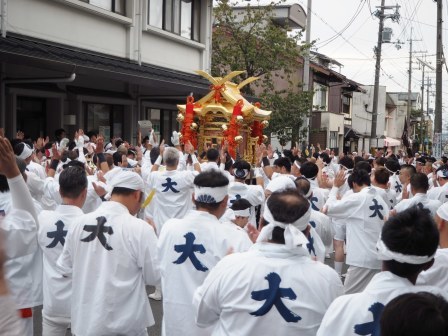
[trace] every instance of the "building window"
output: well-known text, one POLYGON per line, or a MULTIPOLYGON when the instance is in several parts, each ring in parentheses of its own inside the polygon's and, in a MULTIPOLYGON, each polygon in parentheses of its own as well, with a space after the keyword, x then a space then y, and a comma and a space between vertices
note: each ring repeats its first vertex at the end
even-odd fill
POLYGON ((113 137, 123 137, 123 127, 124 107, 120 105, 99 104, 93 103, 84 103, 85 119, 85 130, 89 131, 94 130, 101 134, 105 137, 105 141, 109 141, 113 137))
POLYGON ((327 110, 328 102, 328 87, 324 85, 318 83, 314 83, 314 88, 313 105, 314 109, 323 111, 327 110))
POLYGON ((125 6, 125 0, 80 0, 82 1, 90 4, 97 7, 125 16, 126 15, 125 6))
MULTIPOLYGON (((166 142, 170 144, 170 141, 173 131, 179 131, 179 125, 176 119, 178 112, 177 110, 164 110, 156 109, 148 107, 145 114, 146 120, 150 120, 152 122, 153 128, 158 140, 165 139, 166 142)), ((142 134, 142 137, 146 136, 142 134)))
POLYGON ((330 141, 329 146, 331 149, 338 148, 338 132, 336 131, 330 131, 330 141))
POLYGON ((342 98, 342 112, 346 114, 350 114, 350 97, 343 95, 342 98))
POLYGON ((199 41, 200 37, 199 33, 200 27, 200 0, 149 0, 148 13, 148 25, 162 29, 192 40, 199 41))

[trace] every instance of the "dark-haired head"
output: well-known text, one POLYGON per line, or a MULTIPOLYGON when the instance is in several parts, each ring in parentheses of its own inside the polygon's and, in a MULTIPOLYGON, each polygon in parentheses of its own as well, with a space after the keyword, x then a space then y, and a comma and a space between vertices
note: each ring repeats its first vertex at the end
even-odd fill
POLYGON ((389 159, 385 162, 384 166, 392 173, 398 173, 400 170, 400 165, 398 161, 397 160, 389 159))
POLYGON ((354 192, 358 192, 363 188, 367 186, 370 186, 371 182, 370 175, 366 170, 362 169, 355 169, 349 177, 350 179, 350 183, 354 184, 353 185, 353 188, 352 188, 354 192))
POLYGON ((87 187, 88 182, 86 173, 84 168, 80 166, 75 165, 64 168, 59 177, 60 192, 61 196, 71 199, 76 199, 81 195, 86 193, 87 187))
POLYGON ((310 181, 305 178, 301 177, 299 177, 294 181, 296 185, 298 191, 305 197, 310 191, 311 185, 310 181))
POLYGON ((448 303, 443 297, 427 292, 422 292, 418 293, 408 293, 400 295, 389 302, 383 310, 380 321, 381 333, 382 336, 448 336, 448 303))
POLYGON ((365 161, 363 158, 364 157, 359 156, 355 156, 353 160, 354 160, 354 164, 356 165, 357 163, 365 161))
POLYGON ((377 167, 374 172, 374 177, 376 184, 384 186, 386 186, 389 181, 390 174, 388 170, 386 168, 382 167, 377 167))
POLYGON ((276 159, 274 162, 274 166, 276 166, 279 171, 279 172, 284 173, 286 174, 291 172, 291 162, 289 158, 285 157, 283 157, 276 159))
POLYGON ((372 168, 368 161, 363 160, 358 162, 355 165, 355 170, 364 170, 368 172, 370 175, 372 168))
POLYGON ((417 193, 426 193, 429 188, 429 182, 426 174, 422 173, 416 173, 412 175, 410 180, 411 190, 414 195, 417 193))
MULTIPOLYGON (((390 251, 413 256, 432 256, 436 252, 439 242, 439 232, 429 210, 414 206, 389 218, 384 225, 382 229, 381 239, 390 251)), ((401 277, 407 278, 411 281, 415 283, 417 276, 421 271, 429 268, 432 264, 433 260, 423 264, 413 264, 403 263, 393 260, 383 261, 383 269, 391 272, 401 277)))
POLYGON ((210 162, 217 162, 219 158, 219 152, 218 150, 214 148, 209 148, 206 153, 206 157, 209 163, 210 162))
POLYGON ((230 208, 233 210, 237 211, 241 210, 245 210, 251 207, 252 206, 250 202, 246 199, 242 198, 238 199, 236 199, 232 204, 230 208))
POLYGON ((344 157, 340 158, 339 163, 341 165, 345 168, 348 169, 353 169, 354 167, 354 162, 351 158, 347 156, 342 156, 344 157))
POLYGON ((318 167, 315 163, 307 161, 308 162, 305 162, 301 165, 300 170, 301 175, 302 175, 308 179, 316 178, 319 170, 318 167))

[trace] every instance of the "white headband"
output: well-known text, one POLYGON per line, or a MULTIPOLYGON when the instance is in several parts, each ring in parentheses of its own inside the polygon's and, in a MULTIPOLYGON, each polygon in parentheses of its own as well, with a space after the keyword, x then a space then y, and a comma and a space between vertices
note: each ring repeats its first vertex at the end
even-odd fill
POLYGON ((275 221, 267 206, 266 206, 264 210, 263 218, 270 223, 268 225, 263 227, 257 239, 257 242, 264 242, 272 239, 272 234, 275 227, 280 227, 284 229, 285 246, 290 249, 300 246, 308 252, 306 246, 309 242, 305 235, 301 232, 307 228, 310 216, 311 210, 310 206, 306 214, 293 223, 288 224, 275 221))
POLYGON ((137 173, 126 170, 120 170, 112 176, 107 182, 113 191, 113 188, 118 187, 127 188, 127 189, 144 191, 145 188, 143 180, 137 173))
POLYGON ((448 170, 440 169, 442 170, 438 170, 437 173, 437 177, 448 178, 448 170))
POLYGON ((385 166, 384 167, 391 175, 395 175, 399 172, 395 172, 389 169, 385 166))
POLYGON ((436 213, 442 219, 446 221, 448 221, 448 203, 445 203, 439 207, 436 213))
POLYGON ((19 158, 23 160, 27 159, 33 152, 33 151, 28 145, 24 143, 24 146, 22 151, 20 155, 16 156, 19 158))
POLYGON ((306 246, 309 242, 305 235, 301 231, 295 227, 291 225, 283 224, 278 222, 274 222, 274 224, 270 224, 263 227, 257 239, 257 243, 261 242, 265 242, 272 239, 272 234, 275 227, 280 227, 284 229, 285 246, 289 249, 293 249, 301 245, 304 250, 308 252, 306 246))
POLYGON ((235 216, 244 217, 249 217, 250 215, 250 208, 248 208, 244 210, 233 210, 235 216))
POLYGON ((195 200, 202 203, 218 203, 222 201, 228 194, 228 185, 221 187, 217 187, 213 188, 209 187, 200 187, 196 185, 195 184, 194 189, 195 200))
POLYGON ((295 159, 294 164, 300 171, 301 166, 298 164, 296 160, 295 159))
POLYGON ((311 185, 306 195, 303 196, 308 199, 312 196, 312 190, 311 185))
POLYGON ((416 265, 420 265, 428 262, 433 259, 435 254, 431 256, 423 256, 407 255, 389 250, 380 237, 378 241, 376 246, 378 253, 378 260, 394 260, 398 262, 416 265))

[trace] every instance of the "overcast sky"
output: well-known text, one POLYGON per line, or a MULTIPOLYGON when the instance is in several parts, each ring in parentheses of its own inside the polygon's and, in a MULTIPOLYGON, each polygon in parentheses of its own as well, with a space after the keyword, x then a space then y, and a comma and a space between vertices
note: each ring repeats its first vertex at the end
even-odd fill
MULTIPOLYGON (((376 45, 379 21, 373 14, 381 4, 381 0, 312 0, 311 31, 311 40, 316 40, 314 50, 326 55, 343 64, 340 72, 349 78, 365 85, 374 85, 375 61, 373 49, 376 45)), ((413 92, 421 92, 422 72, 416 57, 421 58, 435 67, 436 41, 436 3, 432 0, 385 0, 386 6, 392 6, 399 5, 400 21, 396 23, 389 19, 385 19, 385 26, 393 30, 392 42, 400 41, 401 50, 397 50, 395 43, 383 44, 380 85, 386 86, 388 92, 407 92, 408 86, 409 52, 409 41, 412 27, 413 51, 427 52, 426 55, 421 53, 413 53, 413 68, 411 88, 413 92)), ((426 67, 425 74, 425 107, 426 105, 426 79, 428 75, 432 84, 431 88, 430 107, 434 108, 435 96, 435 73, 426 67)), ((448 46, 448 0, 443 0, 443 39, 444 45, 448 46)), ((448 112, 448 78, 445 66, 443 72, 443 112, 448 112)), ((256 5, 267 3, 276 0, 234 0, 243 4, 250 3, 256 5)), ((307 11, 307 0, 285 0, 287 4, 298 3, 307 11)), ((385 14, 392 14, 396 10, 387 10, 385 14)))
MULTIPOLYGON (((351 79, 364 84, 374 84, 375 61, 373 49, 377 42, 378 19, 370 13, 375 11, 382 1, 378 0, 312 0, 311 33, 311 39, 316 41, 316 51, 333 58, 344 65, 341 69, 342 73, 351 79)), ((406 43, 401 45, 401 49, 397 50, 394 44, 383 44, 382 67, 380 85, 385 85, 388 92, 399 91, 407 91, 408 83, 409 51, 409 41, 412 27, 413 31, 413 39, 418 40, 413 42, 413 51, 427 51, 426 58, 427 62, 435 66, 436 38, 436 3, 430 0, 386 0, 386 5, 400 5, 401 18, 399 23, 394 23, 389 19, 385 21, 385 26, 393 29, 392 41, 399 40, 406 43)), ((412 91, 420 91, 422 74, 416 58, 423 54, 415 54, 413 60, 412 91)), ((444 80, 443 99, 444 111, 448 106, 448 82, 444 80)), ((425 77, 428 75, 432 80, 432 90, 435 91, 435 72, 426 72, 425 77)), ((448 25, 444 23, 443 40, 445 45, 448 40, 448 25)), ((448 0, 444 0, 443 19, 447 22, 448 0)), ((307 0, 296 0, 306 11, 307 5, 307 0)), ((431 97, 431 107, 434 107, 434 97, 431 97)), ((448 78, 444 69, 444 78, 448 78)), ((393 13, 393 9, 386 12, 393 13)))

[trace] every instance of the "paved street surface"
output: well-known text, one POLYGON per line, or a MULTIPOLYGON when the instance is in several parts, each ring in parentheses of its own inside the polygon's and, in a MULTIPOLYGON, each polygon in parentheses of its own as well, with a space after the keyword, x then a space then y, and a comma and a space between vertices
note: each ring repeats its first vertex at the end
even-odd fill
MULTIPOLYGON (((150 300, 150 303, 156 324, 152 327, 148 329, 149 331, 149 336, 161 336, 161 324, 163 312, 162 307, 162 301, 158 301, 150 300)), ((38 307, 38 308, 34 310, 34 336, 42 336, 42 324, 41 311, 42 307, 38 307)), ((331 255, 331 259, 326 259, 325 263, 333 268, 333 255, 331 255)), ((153 287, 147 286, 147 292, 148 294, 153 292, 153 287)), ((72 336, 68 330, 65 336, 72 336)), ((345 264, 343 271, 346 272, 345 264)))

